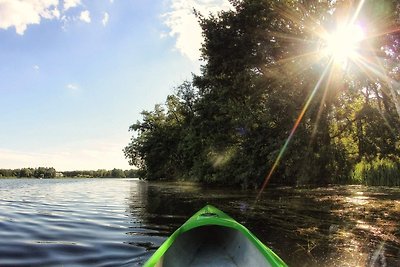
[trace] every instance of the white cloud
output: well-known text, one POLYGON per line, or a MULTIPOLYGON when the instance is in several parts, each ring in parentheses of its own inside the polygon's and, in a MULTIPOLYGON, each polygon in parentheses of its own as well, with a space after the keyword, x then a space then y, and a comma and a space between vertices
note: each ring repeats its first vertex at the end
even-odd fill
POLYGON ((0 29, 7 29, 11 27, 15 27, 16 32, 21 35, 23 35, 28 25, 35 24, 39 24, 42 18, 45 19, 55 19, 60 17, 60 13, 57 7, 59 3, 58 0, 26 0, 22 1, 12 0, 0 0, 0 29))
POLYGON ((63 3, 64 11, 66 11, 71 8, 77 7, 77 6, 81 5, 81 1, 79 0, 64 0, 64 5, 63 3))
POLYGON ((59 19, 60 18, 60 14, 61 14, 59 10, 56 8, 52 10, 52 13, 54 17, 55 18, 59 19))
POLYGON ((200 59, 200 52, 201 44, 203 40, 201 34, 201 29, 198 23, 197 19, 193 13, 193 9, 195 9, 204 15, 208 15, 210 13, 216 13, 222 10, 227 10, 232 9, 232 6, 228 0, 171 0, 171 11, 163 15, 166 25, 170 28, 169 35, 172 37, 176 37, 176 42, 175 47, 184 55, 194 61, 200 59))
POLYGON ((103 26, 106 26, 109 20, 109 14, 106 12, 105 11, 102 21, 103 26))
POLYGON ((35 71, 39 71, 40 67, 38 65, 34 65, 33 68, 35 71))
POLYGON ((84 10, 86 11, 82 11, 80 14, 80 15, 79 19, 84 22, 89 23, 91 22, 90 13, 88 10, 84 10))
POLYGON ((87 23, 91 23, 90 13, 88 9, 81 12, 78 18, 71 15, 66 15, 67 11, 71 9, 71 8, 82 7, 82 0, 0 0, 0 29, 15 28, 16 34, 23 35, 29 26, 35 24, 40 24, 43 19, 52 20, 59 20, 62 24, 62 28, 65 29, 67 22, 79 19, 87 23))
POLYGON ((75 84, 67 84, 66 87, 67 89, 74 90, 78 90, 79 88, 79 86, 75 84))

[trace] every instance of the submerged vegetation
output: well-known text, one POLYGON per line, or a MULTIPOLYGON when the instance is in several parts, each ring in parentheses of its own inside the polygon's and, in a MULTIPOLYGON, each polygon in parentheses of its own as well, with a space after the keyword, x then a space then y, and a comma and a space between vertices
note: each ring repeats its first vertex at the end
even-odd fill
POLYGON ((399 163, 400 155, 400 93, 399 89, 400 15, 399 6, 395 0, 371 1, 323 1, 301 0, 296 1, 248 0, 232 0, 233 10, 206 17, 197 13, 203 32, 202 61, 201 73, 177 87, 175 93, 167 97, 165 104, 156 104, 154 110, 142 112, 143 119, 129 126, 134 135, 124 151, 131 164, 138 167, 140 177, 148 180, 171 179, 195 180, 200 182, 239 185, 245 187, 260 186, 267 176, 274 176, 272 182, 280 184, 292 184, 361 183, 375 185, 400 185, 399 163))

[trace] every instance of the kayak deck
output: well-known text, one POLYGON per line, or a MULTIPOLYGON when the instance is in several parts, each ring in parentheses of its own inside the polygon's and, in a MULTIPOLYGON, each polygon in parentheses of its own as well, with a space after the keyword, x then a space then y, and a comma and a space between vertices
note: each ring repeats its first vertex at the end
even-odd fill
POLYGON ((191 217, 168 238, 145 263, 143 267, 194 266, 257 266, 288 267, 272 250, 267 247, 245 227, 220 210, 210 205, 207 205, 197 212, 191 217))
POLYGON ((265 259, 261 252, 239 231, 235 229, 216 225, 209 225, 196 228, 184 233, 178 237, 160 260, 156 266, 191 266, 193 267, 206 266, 271 266, 265 259))
POLYGON ((237 265, 225 250, 222 249, 216 245, 209 245, 211 246, 206 246, 200 247, 195 256, 193 260, 188 266, 195 267, 207 266, 214 267, 220 266, 233 267, 237 267, 237 265))

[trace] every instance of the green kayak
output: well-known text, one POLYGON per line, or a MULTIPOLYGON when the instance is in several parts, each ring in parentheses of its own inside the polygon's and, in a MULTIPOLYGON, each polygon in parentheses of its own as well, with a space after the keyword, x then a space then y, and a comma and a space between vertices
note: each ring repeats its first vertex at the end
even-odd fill
POLYGON ((273 251, 266 246, 245 227, 223 212, 209 204, 196 213, 179 228, 165 241, 145 264, 144 267, 161 266, 165 267, 170 266, 252 266, 287 266, 273 251))

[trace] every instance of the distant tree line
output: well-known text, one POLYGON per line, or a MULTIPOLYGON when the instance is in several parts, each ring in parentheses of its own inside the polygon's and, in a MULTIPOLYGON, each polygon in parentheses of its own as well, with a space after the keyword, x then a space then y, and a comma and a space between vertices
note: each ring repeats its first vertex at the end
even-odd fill
POLYGON ((36 168, 32 168, 12 169, 0 169, 0 177, 7 177, 30 178, 55 178, 57 174, 57 172, 54 168, 50 167, 50 168, 43 167, 40 167, 36 168))
POLYGON ((142 119, 129 127, 133 135, 124 152, 131 165, 138 167, 140 178, 151 180, 196 180, 200 182, 239 185, 243 187, 260 186, 273 166, 277 166, 273 179, 274 183, 289 184, 307 184, 358 183, 388 185, 400 185, 400 92, 399 88, 400 72, 400 34, 398 30, 400 26, 400 6, 396 0, 365 1, 359 17, 367 26, 367 50, 360 51, 361 63, 349 61, 345 64, 332 63, 331 57, 317 52, 323 40, 319 29, 334 29, 337 21, 345 14, 358 13, 353 1, 231 0, 234 9, 208 17, 197 14, 203 33, 204 41, 201 51, 204 64, 199 75, 177 87, 175 92, 168 96, 164 104, 156 104, 153 110, 142 112, 142 119), (379 21, 383 23, 378 28, 371 24, 379 21), (289 134, 292 139, 287 143, 289 134))
POLYGON ((66 177, 75 177, 106 178, 134 178, 138 177, 137 170, 133 169, 127 170, 117 169, 115 168, 111 170, 100 169, 98 170, 75 171, 66 171, 62 172, 63 176, 66 177))
POLYGON ((44 167, 39 167, 37 168, 32 168, 10 169, 0 169, 0 177, 11 178, 58 178, 65 177, 74 178, 78 177, 83 178, 134 178, 138 177, 137 170, 133 169, 127 170, 117 169, 115 168, 111 170, 100 169, 98 170, 68 171, 63 171, 59 172, 53 167, 48 168, 44 167))

